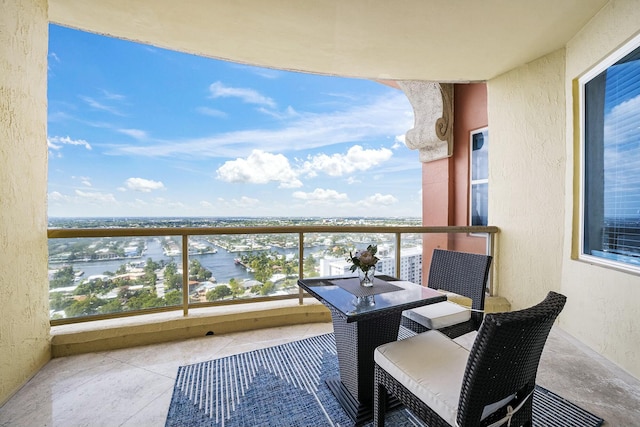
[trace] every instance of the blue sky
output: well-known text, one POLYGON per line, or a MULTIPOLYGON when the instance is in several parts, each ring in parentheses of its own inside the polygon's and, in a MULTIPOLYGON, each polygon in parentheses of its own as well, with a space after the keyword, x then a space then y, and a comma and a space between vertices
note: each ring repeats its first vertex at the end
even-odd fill
POLYGON ((249 66, 181 53, 51 25, 49 34, 48 83, 48 209, 50 217, 203 216, 335 216, 421 217, 421 166, 417 153, 404 145, 404 135, 413 125, 413 110, 403 92, 373 81, 304 74, 249 66))
POLYGON ((626 61, 610 67, 606 72, 606 77, 604 133, 604 176, 605 196, 604 201, 605 217, 614 218, 632 218, 637 220, 640 215, 640 125, 640 60, 636 59, 632 61, 626 61))

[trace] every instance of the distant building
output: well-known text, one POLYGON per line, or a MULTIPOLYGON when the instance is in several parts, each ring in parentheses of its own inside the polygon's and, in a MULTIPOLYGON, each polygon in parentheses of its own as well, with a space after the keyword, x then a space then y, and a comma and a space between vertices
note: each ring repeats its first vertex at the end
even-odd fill
MULTIPOLYGON (((415 247, 402 250, 400 262, 400 279, 410 281, 417 284, 422 284, 422 247, 415 247)), ((333 258, 327 257, 319 260, 319 272, 320 276, 335 276, 352 274, 350 270, 352 264, 348 262, 343 258, 333 258)), ((391 251, 384 251, 380 250, 378 254, 380 259, 376 265, 376 270, 377 274, 383 274, 391 276, 396 276, 395 269, 395 253, 391 251)))
POLYGON ((414 283, 422 285, 422 247, 417 247, 413 248, 409 248, 401 251, 400 268, 401 274, 401 278, 408 280, 414 283))
POLYGON ((319 276, 336 276, 341 275, 350 274, 350 268, 352 264, 347 262, 344 257, 337 258, 333 257, 327 257, 319 259, 319 276))
POLYGON ((87 278, 88 283, 89 282, 93 282, 97 280, 99 280, 106 281, 111 279, 111 277, 110 276, 98 274, 99 275, 92 275, 87 278))
POLYGON ((245 290, 250 289, 254 286, 258 286, 263 284, 263 283, 257 280, 251 279, 244 279, 241 283, 242 286, 245 290))

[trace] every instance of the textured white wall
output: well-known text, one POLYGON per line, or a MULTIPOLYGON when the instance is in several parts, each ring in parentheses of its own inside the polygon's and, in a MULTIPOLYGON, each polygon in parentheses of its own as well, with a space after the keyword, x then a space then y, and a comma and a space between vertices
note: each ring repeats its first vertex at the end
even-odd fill
POLYGON ((0 6, 0 255, 0 405, 4 402, 50 359, 47 263, 47 222, 46 199, 47 164, 46 121, 47 40, 48 39, 47 0, 1 0, 0 6))
POLYGON ((560 50, 514 70, 488 82, 488 117, 491 142, 489 176, 489 223, 500 227, 501 232, 498 238, 496 272, 498 280, 497 294, 508 299, 514 309, 520 309, 537 303, 543 299, 549 290, 560 290, 560 283, 563 254, 565 195, 565 133, 564 50, 560 50))
POLYGON ((570 259, 572 243, 577 244, 577 233, 572 233, 572 226, 577 218, 573 217, 572 207, 577 205, 578 190, 573 191, 574 178, 578 176, 578 164, 574 165, 572 158, 579 153, 574 148, 574 120, 571 96, 572 82, 629 39, 640 32, 640 0, 613 0, 567 45, 566 75, 567 117, 566 144, 568 163, 565 185, 567 189, 565 200, 565 239, 562 276, 562 290, 572 303, 568 305, 561 319, 561 326, 568 332, 622 367, 636 377, 640 378, 640 359, 638 348, 640 341, 640 276, 625 273, 575 260, 570 259))
POLYGON ((640 337, 640 277, 571 259, 572 244, 577 240, 574 215, 579 191, 573 186, 577 176, 577 153, 574 149, 573 80, 588 70, 615 49, 640 31, 640 0, 613 0, 563 49, 488 81, 488 112, 491 137, 489 210, 491 224, 500 226, 496 272, 499 282, 498 294, 508 299, 516 310, 539 302, 549 290, 559 291, 569 298, 559 318, 559 326, 635 376, 640 378, 640 360, 637 349, 640 337))

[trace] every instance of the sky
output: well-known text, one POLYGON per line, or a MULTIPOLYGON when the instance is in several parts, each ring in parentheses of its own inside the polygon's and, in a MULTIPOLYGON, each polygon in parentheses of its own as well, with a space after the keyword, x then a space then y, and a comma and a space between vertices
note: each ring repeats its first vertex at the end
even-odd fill
POLYGON ((187 54, 52 25, 49 34, 48 75, 48 215, 56 217, 421 217, 421 165, 417 151, 406 148, 403 135, 414 125, 413 108, 402 91, 374 81, 299 73, 251 66, 187 54))
MULTIPOLYGON (((606 72, 606 86, 604 102, 605 113, 604 120, 604 213, 607 218, 630 218, 636 220, 640 217, 640 65, 640 58, 630 61, 624 61, 608 68, 606 72)), ((636 56, 640 57, 640 49, 636 56)))

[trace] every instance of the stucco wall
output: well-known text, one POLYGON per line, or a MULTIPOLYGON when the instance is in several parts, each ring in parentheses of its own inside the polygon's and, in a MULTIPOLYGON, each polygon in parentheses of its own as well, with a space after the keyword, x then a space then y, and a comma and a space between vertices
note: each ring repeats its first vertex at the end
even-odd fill
MULTIPOLYGON (((573 180, 578 172, 578 164, 568 161, 565 185, 567 192, 565 199, 565 241, 563 253, 562 290, 572 303, 567 306, 560 322, 562 328, 640 379, 640 354, 637 347, 640 342, 640 277, 575 260, 570 259, 572 239, 576 241, 577 233, 572 233, 572 224, 575 219, 570 208, 574 206, 578 190, 573 191, 573 180)), ((567 158, 571 160, 574 156, 573 107, 571 96, 571 82, 592 67, 626 41, 640 31, 640 2, 636 0, 613 1, 596 16, 567 46, 565 90, 567 94, 567 118, 566 142, 567 158)))
MULTIPOLYGON (((565 135, 564 48, 487 82, 490 143, 489 168, 489 223, 501 228, 496 251, 498 255, 495 269, 498 279, 497 294, 510 301, 513 309, 520 309, 537 303, 543 299, 549 290, 559 291, 561 287, 561 270, 563 255, 565 196, 565 135)), ((567 305, 577 304, 570 300, 567 305)))
POLYGON ((46 213, 47 150, 46 145, 46 123, 47 33, 47 0, 3 0, 0 5, 0 121, 0 405, 4 402, 48 361, 50 356, 48 303, 46 213))
POLYGON ((640 31, 640 4, 637 0, 611 1, 565 48, 496 78, 488 82, 488 111, 491 140, 489 201, 490 223, 500 227, 497 273, 499 282, 498 294, 508 299, 515 310, 539 302, 549 290, 559 291, 569 298, 559 318, 559 326, 635 376, 640 378, 640 358, 636 349, 640 338, 640 277, 571 259, 572 245, 577 239, 574 215, 578 194, 573 185, 578 171, 575 162, 572 84, 574 80, 627 40, 640 31))

